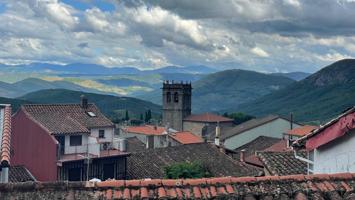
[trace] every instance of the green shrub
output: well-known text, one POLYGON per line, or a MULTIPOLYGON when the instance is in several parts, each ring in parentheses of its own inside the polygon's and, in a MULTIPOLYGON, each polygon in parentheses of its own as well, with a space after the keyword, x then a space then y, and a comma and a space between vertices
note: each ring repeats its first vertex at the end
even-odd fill
POLYGON ((183 162, 181 163, 177 163, 169 166, 165 168, 165 178, 173 179, 184 178, 197 178, 210 177, 211 175, 208 169, 202 164, 198 162, 190 162, 192 163, 187 162, 183 162))

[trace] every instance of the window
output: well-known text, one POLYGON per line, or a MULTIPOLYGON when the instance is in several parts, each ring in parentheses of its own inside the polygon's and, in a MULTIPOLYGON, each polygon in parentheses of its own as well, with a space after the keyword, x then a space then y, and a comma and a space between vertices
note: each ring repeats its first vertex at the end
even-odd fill
POLYGON ((167 102, 171 102, 171 93, 169 92, 167 92, 167 97, 166 95, 167 102))
POLYGON ((99 130, 99 138, 105 138, 105 130, 99 130))
POLYGON ((179 96, 177 92, 175 92, 174 95, 174 102, 179 102, 179 96))
POLYGON ((91 117, 96 117, 96 114, 90 111, 91 112, 87 112, 87 114, 91 117))
POLYGON ((82 144, 82 136, 80 135, 76 135, 74 136, 70 136, 70 146, 81 146, 82 144))

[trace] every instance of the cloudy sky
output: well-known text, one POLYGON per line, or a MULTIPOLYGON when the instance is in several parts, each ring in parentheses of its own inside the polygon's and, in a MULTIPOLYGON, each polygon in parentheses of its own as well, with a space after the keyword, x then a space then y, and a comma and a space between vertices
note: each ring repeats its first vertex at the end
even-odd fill
POLYGON ((102 64, 110 67, 133 66, 141 68, 157 68, 168 65, 186 66, 191 65, 204 65, 222 69, 239 68, 267 72, 281 72, 300 71, 313 72, 320 68, 337 60, 355 56, 355 0, 349 0, 192 0, 119 0, 0 0, 0 62, 9 64, 35 62, 72 63, 80 62, 102 64))

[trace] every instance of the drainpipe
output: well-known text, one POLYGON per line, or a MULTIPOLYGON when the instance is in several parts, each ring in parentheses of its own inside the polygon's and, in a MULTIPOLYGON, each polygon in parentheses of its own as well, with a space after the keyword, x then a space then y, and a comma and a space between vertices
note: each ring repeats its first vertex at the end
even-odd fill
POLYGON ((301 156, 297 155, 297 150, 293 150, 294 152, 294 154, 295 158, 300 160, 309 164, 314 164, 314 162, 308 159, 301 156))

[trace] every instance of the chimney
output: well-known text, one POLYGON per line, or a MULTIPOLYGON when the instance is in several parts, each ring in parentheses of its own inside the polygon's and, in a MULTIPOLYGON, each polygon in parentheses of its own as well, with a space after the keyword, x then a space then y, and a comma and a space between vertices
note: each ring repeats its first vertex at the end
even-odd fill
POLYGON ((84 96, 86 95, 81 95, 80 98, 81 99, 80 104, 82 108, 86 109, 88 106, 88 99, 84 96))
POLYGON ((147 138, 146 148, 149 149, 153 149, 154 147, 154 135, 148 135, 147 138))
POLYGON ((217 122, 217 124, 215 132, 215 144, 216 146, 220 146, 220 129, 219 122, 217 122))
POLYGON ((245 151, 247 150, 243 149, 240 151, 240 162, 245 162, 245 151))
POLYGON ((119 140, 119 150, 122 152, 126 152, 127 150, 127 141, 124 137, 123 139, 119 140))

